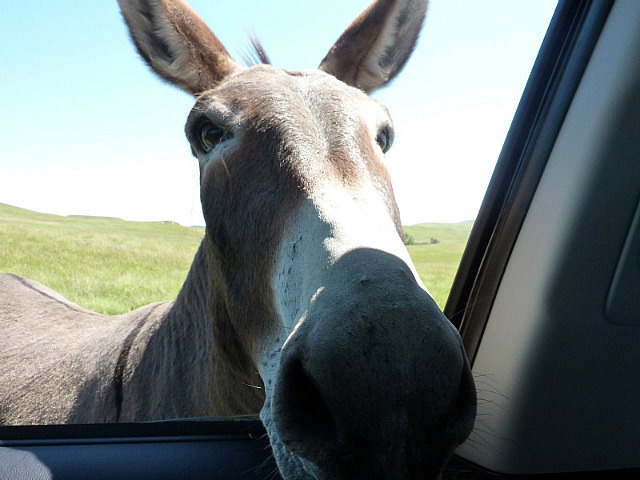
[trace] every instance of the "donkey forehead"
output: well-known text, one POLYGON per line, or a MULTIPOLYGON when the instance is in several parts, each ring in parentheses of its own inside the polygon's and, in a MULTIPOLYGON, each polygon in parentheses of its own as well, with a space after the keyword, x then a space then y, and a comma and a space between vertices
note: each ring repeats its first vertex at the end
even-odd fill
POLYGON ((268 65, 257 65, 242 70, 217 86, 199 96, 189 118, 203 114, 211 116, 214 121, 225 123, 230 127, 239 126, 248 122, 258 122, 261 127, 265 126, 263 122, 271 120, 278 125, 311 129, 324 125, 328 127, 340 127, 342 131, 350 126, 365 126, 373 130, 392 123, 386 107, 368 97, 365 93, 338 80, 333 76, 318 70, 289 71, 268 65))
MULTIPOLYGON (((326 186, 356 188, 372 185, 389 205, 390 212, 397 218, 397 210, 382 152, 376 144, 378 130, 391 126, 391 120, 385 107, 356 88, 351 87, 332 76, 317 70, 289 71, 268 65, 259 65, 242 70, 200 96, 188 119, 186 130, 192 144, 196 143, 200 123, 206 118, 232 134, 233 140, 224 143, 212 153, 198 156, 201 166, 201 187, 213 188, 221 178, 232 178, 235 171, 241 172, 245 183, 251 180, 247 174, 251 166, 271 164, 279 173, 269 178, 281 182, 285 177, 308 195, 323 192, 326 186)), ((263 172, 258 177, 264 186, 266 177, 263 172)))

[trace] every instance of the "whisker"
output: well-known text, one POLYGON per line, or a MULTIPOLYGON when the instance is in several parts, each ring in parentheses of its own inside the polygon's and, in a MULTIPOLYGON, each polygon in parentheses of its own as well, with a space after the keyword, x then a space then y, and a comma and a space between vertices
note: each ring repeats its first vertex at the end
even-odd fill
POLYGON ((244 386, 260 390, 262 390, 265 388, 263 387, 258 385, 254 385, 243 382, 242 381, 242 385, 244 385, 244 386))
POLYGON ((224 158, 223 156, 221 159, 220 159, 223 166, 229 179, 233 178, 231 176, 231 175, 230 171, 224 158))

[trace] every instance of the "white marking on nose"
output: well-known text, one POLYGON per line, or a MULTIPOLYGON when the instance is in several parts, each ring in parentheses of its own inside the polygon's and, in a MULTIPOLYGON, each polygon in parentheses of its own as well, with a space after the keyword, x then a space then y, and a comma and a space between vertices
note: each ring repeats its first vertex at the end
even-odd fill
MULTIPOLYGON (((302 203, 292 215, 283 236, 280 251, 276 258, 272 287, 274 292, 278 292, 275 302, 280 321, 280 329, 277 333, 280 343, 270 341, 264 356, 276 355, 282 347, 282 340, 289 338, 303 319, 309 307, 325 285, 330 285, 337 272, 330 268, 345 254, 359 248, 377 249, 396 256, 406 264, 421 287, 425 289, 402 241, 399 236, 386 204, 380 192, 371 185, 352 187, 336 186, 326 183, 309 199, 302 203)), ((376 271, 376 264, 367 267, 367 274, 385 276, 384 270, 376 271)), ((261 372, 264 378, 273 378, 275 371, 261 372)))

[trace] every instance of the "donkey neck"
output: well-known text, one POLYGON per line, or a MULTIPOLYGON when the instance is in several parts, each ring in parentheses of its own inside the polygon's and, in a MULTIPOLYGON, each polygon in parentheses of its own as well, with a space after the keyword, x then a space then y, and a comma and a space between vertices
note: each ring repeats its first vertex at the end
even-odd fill
POLYGON ((201 329, 211 323, 211 291, 206 249, 206 236, 196 253, 186 279, 168 314, 172 327, 184 335, 193 330, 201 329))
POLYGON ((140 320, 142 327, 131 353, 127 368, 132 374, 128 386, 125 390, 122 421, 126 421, 130 415, 136 420, 146 420, 177 417, 223 415, 245 413, 257 413, 263 400, 262 391, 250 386, 256 383, 251 373, 240 371, 221 354, 219 342, 215 337, 216 324, 229 322, 229 315, 211 277, 207 247, 208 240, 205 236, 195 256, 187 277, 175 301, 151 310, 140 320), (157 405, 153 411, 140 411, 138 405, 157 405), (133 396, 132 409, 127 412, 127 393, 133 396), (170 390, 173 395, 165 395, 170 390))

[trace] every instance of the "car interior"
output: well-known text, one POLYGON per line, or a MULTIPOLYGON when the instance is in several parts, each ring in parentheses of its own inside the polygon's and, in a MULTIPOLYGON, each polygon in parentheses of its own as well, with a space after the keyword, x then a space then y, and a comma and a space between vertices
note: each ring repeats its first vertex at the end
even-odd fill
MULTIPOLYGON (((442 478, 543 478, 559 474, 572 478, 607 477, 615 473, 630 476, 640 474, 640 377, 634 371, 640 363, 640 3, 635 0, 560 0, 520 101, 468 242, 444 312, 461 332, 478 391, 478 413, 473 434, 456 452, 442 478)), ((225 478, 270 479, 279 478, 263 425, 255 418, 208 418, 131 424, 0 427, 0 479, 162 479, 225 478)))

